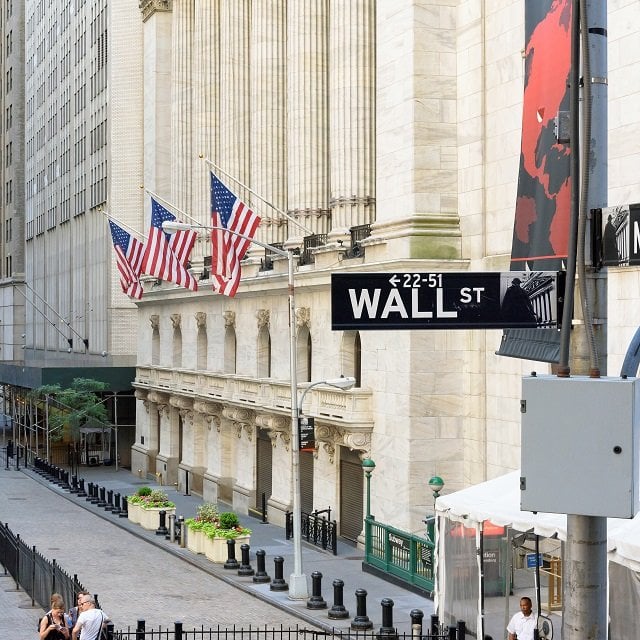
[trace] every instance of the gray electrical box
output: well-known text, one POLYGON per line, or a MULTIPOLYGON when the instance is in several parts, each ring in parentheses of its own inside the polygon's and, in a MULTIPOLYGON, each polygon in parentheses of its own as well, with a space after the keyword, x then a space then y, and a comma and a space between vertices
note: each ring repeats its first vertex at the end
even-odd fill
POLYGON ((570 377, 531 376, 523 378, 521 436, 521 510, 625 518, 631 518, 638 512, 640 496, 639 436, 640 430, 640 379, 570 377))

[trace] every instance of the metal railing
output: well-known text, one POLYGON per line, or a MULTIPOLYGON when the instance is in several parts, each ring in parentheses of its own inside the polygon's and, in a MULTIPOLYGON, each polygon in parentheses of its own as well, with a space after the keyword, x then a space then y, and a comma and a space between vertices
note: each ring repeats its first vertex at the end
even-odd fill
MULTIPOLYGON (((334 555, 337 555, 337 524, 335 520, 331 520, 331 509, 314 511, 312 514, 301 512, 301 537, 309 543, 324 549, 332 551, 334 555)), ((286 512, 285 529, 286 540, 293 539, 293 512, 286 512)))
MULTIPOLYGON (((406 634, 398 633, 394 627, 384 628, 379 630, 354 628, 325 630, 296 627, 290 628, 266 628, 250 627, 184 629, 181 622, 175 622, 173 628, 147 630, 145 620, 139 620, 134 628, 109 632, 114 640, 324 640, 330 638, 338 640, 378 640, 383 637, 387 640, 466 640, 466 624, 461 620, 454 626, 441 625, 437 617, 432 615, 430 625, 424 630, 422 626, 422 619, 419 615, 414 619, 412 615, 412 632, 406 634)), ((413 610, 419 614, 423 612, 413 610)))
POLYGON ((402 531, 376 521, 373 517, 365 518, 365 563, 376 569, 394 576, 409 584, 430 592, 434 590, 434 543, 420 536, 402 531))
POLYGON ((29 548, 18 534, 14 534, 7 525, 0 524, 0 563, 4 568, 5 575, 11 575, 15 582, 17 588, 22 588, 31 597, 32 606, 36 604, 47 610, 50 605, 50 598, 52 593, 59 593, 63 596, 65 603, 73 604, 76 600, 76 594, 84 589, 76 575, 72 577, 67 573, 54 561, 50 561, 37 551, 35 546, 29 548))

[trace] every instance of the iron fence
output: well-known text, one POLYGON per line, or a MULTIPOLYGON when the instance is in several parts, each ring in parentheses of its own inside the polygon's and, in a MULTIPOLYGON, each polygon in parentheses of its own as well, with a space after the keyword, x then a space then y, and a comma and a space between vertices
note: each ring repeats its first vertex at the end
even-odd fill
POLYGON ((47 610, 50 604, 51 593, 60 593, 68 605, 72 606, 76 599, 76 594, 84 588, 75 574, 73 578, 54 561, 50 561, 37 551, 35 546, 30 547, 20 538, 19 534, 14 534, 7 525, 0 524, 0 563, 4 568, 4 575, 10 575, 15 580, 16 586, 23 589, 31 597, 32 605, 36 604, 47 610))
POLYGON ((400 634, 393 628, 374 630, 341 629, 323 630, 298 627, 290 628, 267 628, 247 627, 184 629, 182 623, 176 622, 172 628, 146 630, 144 620, 140 620, 134 628, 109 632, 109 638, 115 640, 326 640, 330 638, 337 640, 399 640, 466 640, 466 624, 461 621, 455 626, 440 625, 436 616, 432 616, 431 626, 424 630, 421 624, 415 625, 411 633, 400 634))
MULTIPOLYGON (((337 555, 337 522, 331 519, 331 509, 325 509, 327 510, 315 511, 311 514, 303 512, 301 514, 301 537, 309 543, 319 547, 325 550, 330 550, 335 555, 337 555)), ((285 529, 286 540, 293 539, 293 512, 286 512, 285 529)))

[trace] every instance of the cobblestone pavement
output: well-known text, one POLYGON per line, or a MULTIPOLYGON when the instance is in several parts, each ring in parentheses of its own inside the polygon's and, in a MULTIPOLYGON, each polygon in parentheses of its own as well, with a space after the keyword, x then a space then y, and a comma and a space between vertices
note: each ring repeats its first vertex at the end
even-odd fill
MULTIPOLYGON (((308 578, 314 570, 323 573, 323 593, 329 609, 332 605, 332 581, 338 577, 344 581, 344 603, 351 613, 351 619, 339 621, 328 620, 327 610, 314 611, 307 609, 305 601, 291 601, 285 592, 270 591, 268 584, 254 584, 251 577, 239 577, 206 559, 139 527, 59 488, 29 469, 20 471, 0 469, 0 518, 29 545, 51 560, 55 559, 69 574, 75 574, 89 590, 99 595, 101 605, 114 621, 116 628, 133 627, 138 619, 145 619, 147 629, 172 626, 174 621, 181 621, 185 628, 220 625, 317 626, 324 628, 347 628, 356 612, 355 589, 364 588, 369 592, 367 612, 376 630, 381 624, 381 598, 391 598, 394 602, 394 624, 400 633, 410 631, 410 610, 420 608, 427 618, 433 611, 433 603, 424 597, 362 571, 362 552, 341 543, 339 556, 303 544, 304 568, 308 578)), ((250 518, 245 524, 254 530, 251 539, 252 564, 255 568, 255 550, 264 548, 270 563, 276 554, 285 557, 285 580, 293 568, 293 544, 286 540, 282 529, 250 518)), ((25 638, 33 638, 36 623, 41 611, 17 606, 15 600, 27 599, 8 590, 16 587, 8 576, 0 584, 0 632, 9 619, 13 629, 26 629, 25 638)), ((123 495, 134 492, 136 487, 149 483, 126 471, 101 467, 81 469, 80 476, 123 495)), ((201 498, 182 495, 172 488, 164 487, 185 518, 194 515, 201 498)), ((272 567, 267 566, 268 573, 273 574, 272 567)))
MULTIPOLYGON (((300 619, 238 589, 121 528, 78 506, 22 473, 5 471, 1 477, 0 512, 3 521, 30 546, 35 545, 38 551, 50 560, 54 560, 71 574, 75 574, 89 590, 98 593, 103 610, 113 619, 116 628, 132 627, 138 619, 145 619, 147 628, 172 626, 174 621, 183 621, 184 628, 257 624, 293 626, 301 623, 300 619)), ((16 588, 12 578, 2 577, 0 630, 20 629, 18 637, 36 638, 36 626, 41 610, 20 607, 31 602, 24 595, 6 590, 16 588)))

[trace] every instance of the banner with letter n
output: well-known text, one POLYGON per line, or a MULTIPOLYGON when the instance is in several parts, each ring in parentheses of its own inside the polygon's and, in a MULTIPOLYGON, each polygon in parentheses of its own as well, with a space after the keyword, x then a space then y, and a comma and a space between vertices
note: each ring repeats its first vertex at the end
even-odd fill
POLYGON ((511 272, 432 272, 426 273, 406 272, 384 273, 341 273, 332 275, 332 330, 460 329, 543 328, 556 328, 561 321, 564 290, 564 276, 555 272, 511 272))

